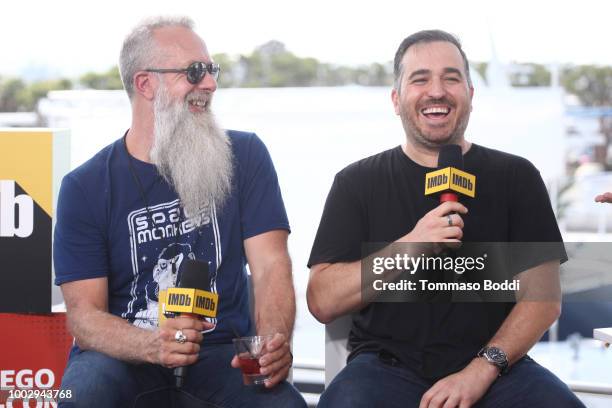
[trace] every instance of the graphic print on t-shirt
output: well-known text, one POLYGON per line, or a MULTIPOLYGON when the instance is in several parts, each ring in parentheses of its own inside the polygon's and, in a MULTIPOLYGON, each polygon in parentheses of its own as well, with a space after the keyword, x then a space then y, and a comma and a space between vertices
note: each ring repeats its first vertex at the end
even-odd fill
MULTIPOLYGON (((159 292, 175 286, 179 282, 182 263, 188 259, 196 259, 208 262, 209 266, 210 291, 217 293, 216 272, 221 262, 221 252, 219 230, 214 204, 203 208, 197 217, 185 220, 180 205, 179 199, 173 201, 139 209, 130 213, 127 218, 130 235, 130 244, 133 278, 130 292, 131 298, 122 316, 138 327, 153 328, 158 325, 159 292)), ((217 319, 206 319, 215 324, 217 319)))

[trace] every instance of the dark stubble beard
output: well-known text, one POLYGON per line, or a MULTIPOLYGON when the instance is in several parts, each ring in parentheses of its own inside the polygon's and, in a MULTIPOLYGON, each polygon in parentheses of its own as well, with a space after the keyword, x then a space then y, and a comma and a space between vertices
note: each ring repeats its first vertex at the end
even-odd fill
MULTIPOLYGON (((170 100, 166 87, 162 83, 154 101, 154 142, 150 155, 152 163, 157 167, 159 173, 174 189, 179 197, 186 217, 198 224, 198 216, 204 208, 214 205, 218 210, 223 206, 231 191, 231 184, 233 173, 233 159, 230 140, 224 131, 218 126, 212 113, 208 110, 198 113, 192 113, 189 109, 187 99, 174 101, 170 100)), ((197 95, 198 91, 194 91, 190 96, 197 95)), ((202 96, 205 100, 211 96, 202 96)))
MULTIPOLYGON (((429 150, 438 150, 442 145, 451 144, 458 144, 460 145, 464 138, 465 131, 469 123, 470 111, 469 109, 462 113, 455 128, 450 133, 447 137, 439 139, 433 139, 422 132, 411 118, 409 113, 402 107, 400 107, 400 118, 408 139, 416 144, 429 150)), ((429 103, 441 103, 448 104, 454 107, 457 105, 455 105, 446 100, 440 101, 432 101, 429 103)))

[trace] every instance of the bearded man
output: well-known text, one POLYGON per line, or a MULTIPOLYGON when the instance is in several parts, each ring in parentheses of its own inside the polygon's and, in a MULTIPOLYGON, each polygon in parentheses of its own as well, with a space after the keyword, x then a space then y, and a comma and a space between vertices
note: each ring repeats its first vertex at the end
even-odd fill
POLYGON ((220 67, 213 62, 202 39, 195 34, 189 18, 158 18, 143 21, 125 38, 120 57, 120 71, 132 108, 132 124, 127 133, 64 178, 59 196, 54 245, 56 284, 61 285, 66 304, 69 329, 76 339, 62 382, 62 389, 71 391, 72 399, 61 402, 60 406, 113 407, 169 405, 168 398, 182 397, 194 406, 227 407, 304 407, 304 400, 286 380, 292 360, 289 344, 295 317, 295 300, 287 242, 289 226, 275 170, 265 146, 255 134, 220 129, 211 112, 212 97, 216 89, 220 67), (209 264, 212 291, 219 294, 217 323, 180 316, 158 324, 155 314, 147 310, 147 300, 159 282, 180 280, 182 247, 190 247, 190 256, 209 264), (234 336, 252 334, 274 334, 267 355, 259 360, 262 374, 270 375, 264 387, 245 387, 231 341, 234 336), (173 368, 190 365, 188 375, 180 392, 163 392, 174 388, 173 368), (246 267, 249 263, 255 299, 254 322, 250 318, 246 267), (160 259, 173 260, 160 269, 160 259))
MULTIPOLYGON (((513 407, 579 407, 583 405, 559 379, 529 358, 526 353, 559 315, 559 263, 567 259, 544 184, 536 168, 525 159, 471 143, 464 138, 472 106, 473 89, 466 55, 456 37, 439 30, 426 30, 404 38, 396 53, 394 63, 395 84, 391 92, 393 106, 403 125, 406 140, 402 145, 351 164, 337 174, 326 202, 309 261, 311 272, 307 293, 309 309, 320 322, 329 323, 341 315, 351 314, 353 323, 349 337, 350 360, 321 396, 318 408, 418 407, 422 408, 513 407), (521 283, 517 298, 524 301, 479 303, 464 295, 473 302, 426 302, 427 299, 443 300, 439 293, 425 293, 422 302, 384 302, 370 294, 370 278, 395 284, 393 270, 374 278, 369 273, 367 260, 374 256, 386 261, 403 252, 413 258, 436 257, 435 248, 460 249, 460 241, 473 243, 546 242, 551 250, 539 251, 542 246, 530 245, 536 256, 516 261, 524 266, 515 278, 521 283), (425 175, 436 168, 440 151, 446 145, 454 145, 460 159, 463 154, 466 172, 477 176, 477 197, 463 203, 448 201, 440 204, 436 198, 424 195, 425 175), (367 250, 367 243, 376 243, 377 252, 367 250)), ((450 282, 474 279, 474 274, 460 270, 428 270, 423 267, 409 272, 420 280, 447 278, 450 282)), ((446 259, 454 259, 452 250, 446 259)))

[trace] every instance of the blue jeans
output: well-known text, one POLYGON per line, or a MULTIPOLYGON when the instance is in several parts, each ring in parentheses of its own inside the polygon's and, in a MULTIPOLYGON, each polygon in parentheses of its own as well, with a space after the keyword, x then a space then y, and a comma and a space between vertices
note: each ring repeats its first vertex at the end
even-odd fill
POLYGON ((202 346, 199 361, 189 367, 185 383, 181 390, 174 389, 174 379, 173 370, 158 365, 146 364, 130 364, 93 351, 72 351, 62 381, 61 390, 70 390, 73 396, 72 400, 60 402, 59 407, 85 407, 89 408, 106 407, 179 407, 216 408, 260 407, 305 408, 306 404, 299 392, 290 384, 285 381, 270 389, 257 386, 244 386, 241 371, 231 367, 230 362, 234 354, 234 347, 230 344, 202 346))
MULTIPOLYGON (((421 378, 412 370, 404 366, 381 361, 376 353, 362 353, 350 361, 347 365, 333 380, 320 398, 318 408, 332 407, 337 408, 349 407, 354 408, 405 408, 418 407, 422 396, 434 383, 421 378)), ((474 408, 508 408, 513 407, 546 408, 551 407, 558 408, 585 407, 568 387, 549 371, 527 356, 513 365, 507 374, 497 379, 474 408)))

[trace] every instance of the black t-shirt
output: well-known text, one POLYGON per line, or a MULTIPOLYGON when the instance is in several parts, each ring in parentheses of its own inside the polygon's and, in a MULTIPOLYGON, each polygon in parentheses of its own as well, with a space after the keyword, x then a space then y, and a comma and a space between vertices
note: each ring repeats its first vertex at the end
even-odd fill
MULTIPOLYGON (((324 263, 350 262, 362 259, 362 244, 370 242, 393 242, 408 233, 425 214, 439 205, 437 198, 424 196, 425 174, 433 170, 417 164, 407 157, 399 146, 349 165, 337 174, 326 202, 309 261, 308 266, 324 263)), ((509 303, 391 303, 372 302, 353 316, 353 325, 349 336, 350 358, 363 351, 387 351, 428 379, 435 380, 464 368, 481 347, 492 338, 514 305, 509 303)), ((464 217, 463 242, 561 242, 561 237, 544 184, 537 169, 528 161, 516 156, 473 144, 464 157, 465 171, 477 176, 476 199, 465 198, 461 200, 469 212, 464 217)), ((566 255, 561 245, 560 252, 545 260, 557 259, 566 260, 566 255)))

